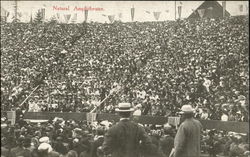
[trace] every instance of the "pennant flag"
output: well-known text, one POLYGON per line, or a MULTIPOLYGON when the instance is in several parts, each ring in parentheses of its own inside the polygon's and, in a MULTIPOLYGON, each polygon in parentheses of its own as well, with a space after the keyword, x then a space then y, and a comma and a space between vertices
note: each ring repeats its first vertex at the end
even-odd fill
POLYGON ((158 20, 160 16, 161 12, 153 12, 154 16, 154 17, 158 22, 158 20))
POLYGON ((65 21, 67 23, 68 23, 71 16, 71 14, 66 14, 68 15, 64 15, 65 21))
POLYGON ((76 12, 72 18, 71 17, 71 22, 73 22, 73 23, 77 21, 77 14, 76 12))
POLYGON ((243 5, 239 5, 239 11, 242 12, 243 12, 243 5))
POLYGON ((145 11, 146 13, 151 14, 151 12, 149 11, 145 11))
POLYGON ((179 20, 181 18, 182 6, 178 6, 178 10, 179 20))
POLYGON ((205 9, 200 9, 199 8, 198 13, 201 18, 203 18, 205 11, 205 9))
POLYGON ((114 22, 115 15, 109 15, 108 18, 111 24, 112 23, 114 22))
POLYGON ((88 10, 86 10, 84 11, 85 17, 85 22, 87 22, 88 16, 88 10))
POLYGON ((131 17, 132 21, 134 21, 134 17, 135 9, 134 7, 132 8, 131 9, 131 17))

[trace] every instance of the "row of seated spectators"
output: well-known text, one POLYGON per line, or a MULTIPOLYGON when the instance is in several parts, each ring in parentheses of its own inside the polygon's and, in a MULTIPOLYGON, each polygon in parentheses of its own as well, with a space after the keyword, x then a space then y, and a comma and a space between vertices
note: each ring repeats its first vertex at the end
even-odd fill
MULTIPOLYGON (((24 121, 21 117, 13 127, 5 118, 1 118, 1 156, 6 157, 18 157, 16 156, 35 157, 51 156, 58 157, 103 157, 101 147, 104 140, 104 136, 106 132, 116 122, 112 122, 105 120, 100 120, 90 124, 85 121, 65 120, 58 118, 52 119, 46 122, 33 123, 24 121)), ((231 157, 246 157, 250 155, 249 148, 249 134, 245 134, 232 132, 213 130, 203 130, 201 141, 201 150, 203 155, 209 155, 213 157, 217 155, 231 157)), ((145 125, 139 124, 142 128, 143 126, 151 139, 152 145, 150 150, 146 150, 141 148, 143 157, 168 157, 174 145, 174 138, 177 131, 174 126, 167 124, 163 125, 145 125)))
POLYGON ((177 21, 153 22, 142 22, 102 24, 98 23, 68 24, 46 23, 41 24, 29 23, 1 23, 1 101, 3 110, 9 110, 21 104, 33 89, 37 88, 30 99, 23 104, 21 108, 33 111, 87 112, 94 108, 102 100, 109 95, 111 90, 118 86, 120 90, 113 93, 100 107, 99 111, 112 113, 114 108, 118 102, 131 102, 135 106, 141 106, 141 114, 165 116, 169 113, 175 114, 183 104, 192 104, 197 110, 197 116, 201 116, 205 119, 243 121, 248 121, 248 62, 248 34, 247 30, 248 17, 243 16, 218 19, 205 19, 193 20, 188 19, 177 21))

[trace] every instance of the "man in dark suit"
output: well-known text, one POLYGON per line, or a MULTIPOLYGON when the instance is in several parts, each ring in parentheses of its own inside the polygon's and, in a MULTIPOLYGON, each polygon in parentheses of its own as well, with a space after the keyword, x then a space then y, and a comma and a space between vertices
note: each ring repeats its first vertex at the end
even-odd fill
POLYGON ((108 130, 107 134, 105 136, 103 146, 103 150, 105 155, 111 154, 112 157, 139 157, 141 148, 143 148, 143 150, 150 150, 152 143, 149 137, 146 133, 144 129, 137 124, 131 121, 130 119, 131 113, 133 110, 130 103, 121 103, 117 105, 119 106, 116 110, 119 114, 121 118, 119 122, 108 130))

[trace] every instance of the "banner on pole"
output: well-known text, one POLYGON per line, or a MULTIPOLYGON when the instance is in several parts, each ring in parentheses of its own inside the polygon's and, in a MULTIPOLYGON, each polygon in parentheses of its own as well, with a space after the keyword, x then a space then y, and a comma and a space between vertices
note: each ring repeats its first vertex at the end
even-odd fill
POLYGON ((111 24, 112 23, 114 22, 115 15, 109 15, 108 18, 111 24))
POLYGON ((135 7, 131 8, 131 20, 134 21, 135 8, 133 8, 135 7))
POLYGON ((68 15, 64 15, 65 21, 67 23, 68 23, 71 16, 71 14, 66 14, 68 15))
POLYGON ((87 22, 88 16, 88 10, 86 10, 84 11, 85 17, 85 22, 87 22))
POLYGON ((157 22, 160 16, 161 12, 153 12, 155 20, 157 20, 157 22))
POLYGON ((178 6, 178 12, 179 20, 181 18, 182 6, 178 6))

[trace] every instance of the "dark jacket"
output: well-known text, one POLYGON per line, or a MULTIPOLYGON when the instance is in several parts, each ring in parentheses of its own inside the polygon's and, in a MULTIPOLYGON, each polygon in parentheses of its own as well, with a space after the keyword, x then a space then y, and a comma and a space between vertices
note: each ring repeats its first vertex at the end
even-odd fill
POLYGON ((146 133, 144 129, 135 123, 127 119, 123 119, 125 120, 122 120, 117 124, 110 128, 105 136, 104 141, 103 148, 104 154, 111 154, 112 157, 138 157, 140 154, 140 141, 141 139, 141 143, 144 147, 145 148, 150 147, 151 143, 151 141, 149 137, 146 133))
POLYGON ((160 139, 160 148, 163 153, 165 157, 169 157, 171 151, 174 146, 174 138, 172 137, 173 136, 167 135, 165 136, 160 139))

